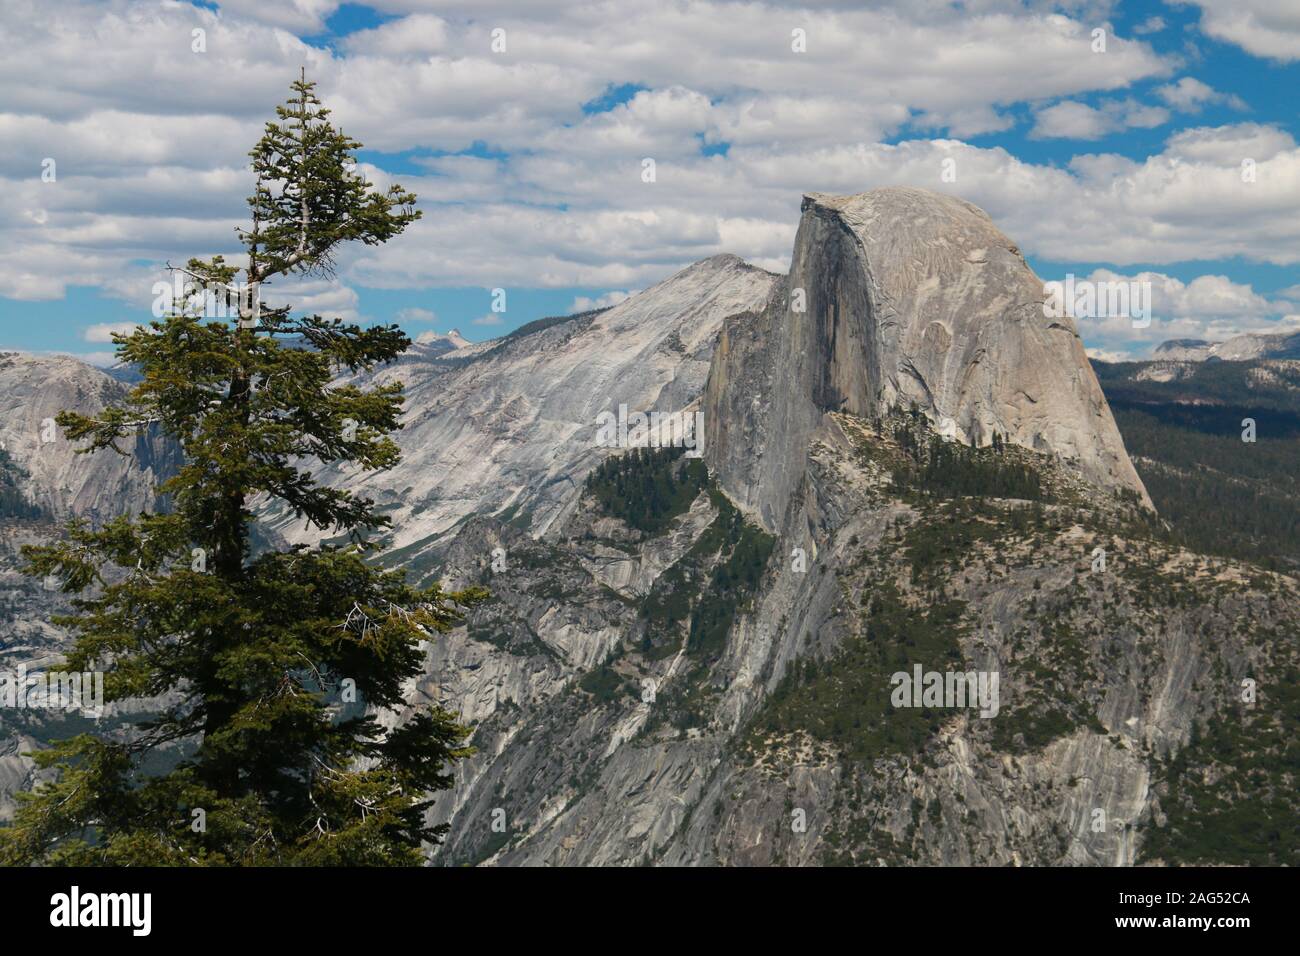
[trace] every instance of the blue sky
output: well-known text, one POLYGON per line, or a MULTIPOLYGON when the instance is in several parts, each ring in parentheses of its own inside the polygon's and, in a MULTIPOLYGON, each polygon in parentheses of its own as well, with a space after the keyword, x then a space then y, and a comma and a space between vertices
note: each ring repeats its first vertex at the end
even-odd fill
POLYGON ((380 186, 397 179, 420 195, 425 220, 388 246, 344 255, 335 277, 311 277, 281 292, 310 310, 370 322, 400 321, 413 335, 456 328, 470 340, 488 339, 534 319, 614 302, 705 256, 730 251, 771 270, 785 269, 803 191, 852 192, 901 182, 953 192, 986 208, 1045 280, 1092 275, 1145 278, 1154 287, 1156 321, 1143 330, 1123 321, 1079 319, 1080 333, 1095 356, 1140 356, 1162 339, 1300 328, 1300 14, 1268 0, 1163 2, 883 2, 689 3, 662 8, 637 2, 383 0, 373 6, 306 0, 284 3, 72 2, 52 8, 29 0, 0 0, 0 177, 0 347, 77 353, 99 363, 110 360, 109 332, 144 320, 164 262, 239 251, 233 240, 248 186, 243 156, 300 66, 306 66, 345 129, 363 141, 362 170, 380 186), (506 312, 492 312, 492 288, 507 290, 506 312), (1249 159, 1259 175, 1244 185, 1238 170, 1249 159), (642 180, 644 158, 656 160, 656 181, 642 180), (44 160, 56 161, 55 181, 41 180, 44 160), (944 160, 955 162, 955 182, 940 178, 944 160))

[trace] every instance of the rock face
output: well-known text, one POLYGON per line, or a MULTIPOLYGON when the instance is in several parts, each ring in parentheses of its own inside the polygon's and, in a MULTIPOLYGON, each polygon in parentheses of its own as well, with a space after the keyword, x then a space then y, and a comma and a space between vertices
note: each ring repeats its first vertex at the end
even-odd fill
MULTIPOLYGON (((42 543, 58 535, 65 519, 79 517, 96 524, 118 515, 154 508, 156 487, 176 465, 176 451, 169 442, 147 435, 122 444, 128 456, 106 451, 81 456, 52 421, 61 410, 90 414, 123 398, 128 387, 110 375, 70 358, 0 353, 0 439, 7 457, 8 480, 40 512, 0 516, 0 670, 12 671, 22 664, 35 669, 58 659, 69 643, 67 632, 51 623, 51 616, 73 612, 70 597, 22 573, 21 546, 42 543)), ((0 821, 12 814, 12 794, 49 775, 37 772, 33 761, 21 753, 42 747, 51 739, 70 735, 66 727, 33 711, 0 709, 0 821)))
MULTIPOLYGON (((629 412, 682 411, 695 406, 702 391, 718 330, 726 316, 762 307, 777 277, 725 255, 701 261, 610 309, 557 320, 542 320, 501 339, 440 353, 436 342, 422 346, 426 351, 376 373, 369 381, 403 380, 409 408, 399 438, 404 454, 402 463, 389 472, 357 475, 326 468, 323 480, 342 483, 388 507, 396 529, 393 545, 415 561, 424 548, 472 514, 506 512, 539 535, 576 502, 578 488, 588 471, 610 451, 596 444, 598 416, 627 404, 629 412)), ((289 540, 309 539, 312 532, 286 518, 272 518, 272 525, 289 540)))
POLYGON ((1222 342, 1182 339, 1165 341, 1153 350, 1153 358, 1183 361, 1203 361, 1213 358, 1228 361, 1248 361, 1258 359, 1300 359, 1300 332, 1287 333, 1244 333, 1222 342))
POLYGON ((1083 475, 1099 487, 1131 489, 1149 504, 1071 320, 1043 317, 1044 288, 1014 245, 978 207, 954 198, 914 188, 888 188, 848 197, 806 195, 789 273, 761 313, 734 317, 723 329, 705 399, 706 421, 714 435, 707 457, 725 489, 770 528, 776 527, 801 472, 808 437, 827 411, 842 411, 865 417, 914 403, 944 436, 981 446, 990 444, 995 431, 1013 443, 1072 461, 1083 475))
POLYGON ((52 421, 63 409, 91 413, 123 398, 128 388, 101 371, 69 357, 7 353, 0 355, 0 442, 28 479, 22 484, 29 500, 55 518, 80 517, 103 519, 148 508, 154 501, 156 487, 175 462, 174 453, 163 440, 145 435, 123 445, 126 456, 107 451, 81 456, 52 421))

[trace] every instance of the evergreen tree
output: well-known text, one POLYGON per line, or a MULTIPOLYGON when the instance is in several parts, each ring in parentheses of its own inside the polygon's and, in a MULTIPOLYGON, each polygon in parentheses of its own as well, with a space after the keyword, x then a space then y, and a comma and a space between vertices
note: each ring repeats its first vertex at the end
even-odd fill
POLYGON ((445 829, 425 822, 432 793, 450 787, 449 764, 470 753, 454 716, 434 707, 382 725, 375 712, 399 712, 403 683, 420 672, 424 642, 455 623, 458 607, 484 597, 479 589, 453 594, 410 586, 402 574, 373 567, 366 536, 388 524, 369 499, 318 485, 301 461, 345 462, 365 471, 393 466, 399 450, 388 434, 397 428, 403 397, 398 383, 367 390, 339 382, 339 376, 391 361, 410 345, 396 326, 366 328, 262 304, 260 291, 278 277, 328 273, 343 242, 384 243, 419 218, 413 195, 396 185, 380 193, 355 172, 356 142, 334 129, 305 75, 252 152, 251 228, 238 232, 248 260, 241 270, 221 259, 191 260, 183 273, 238 309, 234 322, 196 315, 196 298, 184 295, 163 319, 116 341, 118 355, 144 376, 121 404, 92 417, 64 412, 57 421, 85 453, 104 453, 143 428, 157 428, 181 444, 184 464, 161 487, 167 510, 119 518, 97 528, 75 522, 61 543, 26 549, 29 574, 58 576, 79 613, 58 620, 78 635, 64 667, 72 671, 104 670, 105 699, 162 698, 164 707, 124 739, 84 734, 33 755, 41 767, 58 767, 58 780, 24 796, 12 825, 0 831, 0 862, 11 864, 178 865, 387 865, 420 863, 422 844, 437 843, 445 829), (252 553, 250 529, 255 500, 279 504, 343 544, 252 553), (149 775, 141 765, 165 746, 182 747, 183 759, 168 772, 149 775))

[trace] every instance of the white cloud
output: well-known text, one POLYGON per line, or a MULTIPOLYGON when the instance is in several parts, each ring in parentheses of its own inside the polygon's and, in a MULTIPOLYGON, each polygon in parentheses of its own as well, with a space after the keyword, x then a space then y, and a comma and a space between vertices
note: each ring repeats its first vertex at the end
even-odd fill
POLYGON ((1075 101, 1065 101, 1037 111, 1035 125, 1030 134, 1032 138, 1063 138, 1083 140, 1094 140, 1129 127, 1148 128, 1162 125, 1170 119, 1169 111, 1161 107, 1140 104, 1132 100, 1110 101, 1097 108, 1075 101))
POLYGON ((277 0, 270 2, 263 0, 220 0, 221 13, 257 21, 272 26, 281 27, 307 36, 325 31, 327 18, 340 6, 340 0, 277 0))
POLYGON ((404 322, 433 323, 437 322, 437 316, 434 311, 422 308, 414 307, 407 307, 399 310, 396 314, 397 320, 404 322))
POLYGON ((503 320, 501 315, 497 313, 488 313, 471 321, 470 325, 479 326, 493 326, 502 324, 503 320))
POLYGON ((1290 0, 1179 0, 1184 3, 1195 3, 1201 10, 1200 29, 1209 36, 1237 45, 1254 55, 1272 58, 1284 62, 1300 60, 1300 6, 1290 0))
POLYGON ((328 318, 341 318, 348 321, 359 321, 362 317, 358 311, 359 298, 355 290, 336 279, 299 278, 280 281, 262 297, 271 304, 291 304, 296 312, 303 315, 318 314, 328 318))
POLYGON ((1211 164, 1239 165, 1242 159, 1251 158, 1258 162, 1282 159, 1295 152, 1296 146, 1294 139, 1286 132, 1276 127, 1257 124, 1238 124, 1220 127, 1199 127, 1181 131, 1169 139, 1166 153, 1179 160, 1211 164))
POLYGON ((86 363, 101 368, 108 368, 118 364, 120 360, 115 352, 98 351, 83 353, 65 353, 86 363))
MULTIPOLYGON (((730 251, 768 269, 786 268, 803 191, 856 192, 881 185, 910 184, 954 192, 982 206, 1026 252, 1060 262, 1162 263, 1233 256, 1286 264, 1300 260, 1300 150, 1284 130, 1252 124, 1182 131, 1147 160, 1111 155, 1080 156, 1066 168, 1023 162, 1000 147, 973 147, 956 138, 1007 127, 1022 102, 1049 103, 1037 120, 1076 138, 1095 138, 1099 126, 1152 126, 1169 119, 1166 107, 1139 104, 1124 93, 1140 80, 1172 78, 1175 63, 1141 42, 1110 36, 1105 55, 1091 53, 1090 25, 1105 22, 1108 4, 1071 4, 1069 16, 1010 0, 982 0, 955 18, 948 3, 695 3, 673 6, 482 0, 468 20, 463 2, 379 0, 382 12, 414 15, 347 38, 336 52, 305 44, 289 30, 312 31, 336 5, 309 1, 274 11, 226 3, 219 15, 191 5, 122 0, 54 5, 2 0, 7 30, 0 37, 0 88, 7 90, 0 122, 0 296, 59 299, 70 284, 98 286, 146 309, 158 265, 195 255, 238 254, 234 237, 249 186, 244 155, 302 63, 321 83, 320 93, 346 130, 377 150, 452 151, 486 143, 488 154, 414 157, 419 174, 389 175, 381 158, 361 168, 382 187, 397 179, 420 195, 426 216, 392 244, 343 252, 336 281, 276 286, 275 295, 325 314, 357 315, 356 283, 395 289, 441 285, 641 288, 691 261, 730 251), (582 106, 623 83, 644 88, 625 103, 591 115, 582 106), (508 27, 508 53, 492 54, 488 26, 495 17, 508 27), (40 182, 40 159, 58 158, 58 182, 40 182), (208 30, 208 53, 190 52, 190 29, 208 30), (807 29, 808 53, 790 51, 792 27, 807 29), (641 159, 656 158, 656 182, 641 182, 641 159), (1256 161, 1256 182, 1240 182, 1243 158, 1256 161), (957 160, 957 182, 939 178, 945 158, 957 160), (1096 108, 1078 100, 1107 93, 1096 108)), ((1178 81, 1169 95, 1196 98, 1199 91, 1178 81)))
POLYGON ((447 50, 447 22, 441 18, 432 14, 417 13, 383 24, 374 28, 356 32, 343 39, 342 46, 349 54, 365 54, 383 57, 426 57, 447 50))
POLYGON ((583 296, 576 296, 569 310, 573 313, 582 312, 614 306, 630 297, 635 291, 624 291, 612 290, 595 298, 583 296))
MULTIPOLYGON (((1130 315, 1109 315, 1101 317, 1077 317, 1075 321, 1080 333, 1090 344, 1089 352, 1136 355, 1165 340, 1179 338, 1221 341, 1243 332, 1266 332, 1279 331, 1292 304, 1282 299, 1271 299, 1254 291, 1250 285, 1234 282, 1223 275, 1200 275, 1187 283, 1160 272, 1146 271, 1126 275, 1103 268, 1076 277, 1076 286, 1081 279, 1094 283, 1139 283, 1149 290, 1150 323, 1136 327, 1130 315)), ((1130 300, 1130 314, 1138 310, 1138 300, 1130 300)))
MULTIPOLYGON (((40 115, 61 122, 104 109, 153 116, 157 135, 183 139, 171 131, 171 122, 199 116, 224 116, 261 122, 302 65, 313 75, 323 75, 333 60, 331 52, 307 44, 290 33, 228 8, 220 14, 186 3, 162 3, 139 0, 67 0, 56 5, 39 0, 3 0, 4 31, 0 36, 0 85, 5 91, 4 106, 11 113, 40 115), (206 53, 192 51, 192 29, 206 30, 206 53)), ((226 148, 217 129, 205 139, 189 139, 196 154, 226 148)), ((264 10, 285 5, 260 2, 247 4, 264 10)), ((234 146, 246 150, 249 146, 241 141, 234 146)))
POLYGON ((92 343, 111 343, 113 334, 128 335, 141 326, 133 322, 120 322, 118 323, 102 323, 91 325, 83 330, 83 340, 92 343))
POLYGON ((1130 361, 1133 359, 1133 354, 1124 351, 1095 348, 1090 347, 1085 350, 1089 358, 1095 361, 1109 362, 1112 363, 1130 361))
POLYGON ((1151 283, 1153 292, 1153 308, 1156 313, 1174 318, 1191 318, 1214 321, 1243 321, 1277 314, 1286 307, 1286 303, 1274 303, 1254 291, 1250 285, 1234 282, 1223 275, 1201 275, 1187 283, 1161 273, 1144 272, 1128 277, 1104 269, 1094 271, 1092 279, 1114 279, 1129 278, 1151 283))
MULTIPOLYGON (((1300 148, 1281 130, 1250 124, 1185 131, 1171 138, 1165 150, 1142 161, 1106 154, 1080 157, 1067 168, 1024 163, 1000 148, 980 148, 952 140, 908 140, 900 143, 804 147, 798 144, 733 147, 727 157, 687 157, 659 163, 657 183, 641 183, 639 163, 583 155, 525 156, 509 161, 517 182, 510 200, 469 204, 424 219, 379 255, 365 249, 349 266, 358 282, 379 286, 457 285, 627 288, 648 286, 678 267, 716 253, 732 252, 768 269, 786 268, 804 191, 849 193, 886 185, 914 185, 957 194, 985 208, 999 226, 1031 255, 1060 263, 1161 263, 1234 257, 1289 265, 1300 259, 1300 148), (1255 158, 1255 182, 1242 182, 1241 160, 1255 158), (956 183, 941 179, 944 159, 956 161, 956 183)), ((407 178, 407 185, 422 193, 428 180, 407 178)))
POLYGON ((1156 88, 1155 93, 1167 104, 1175 109, 1185 112, 1196 112, 1206 104, 1224 103, 1236 109, 1245 109, 1246 105, 1238 96, 1218 93, 1210 86, 1192 77, 1183 77, 1175 83, 1164 85, 1156 88))
POLYGON ((1142 22, 1133 28, 1133 32, 1138 35, 1147 35, 1157 33, 1163 31, 1166 27, 1166 23, 1164 19, 1157 15, 1153 15, 1142 22))

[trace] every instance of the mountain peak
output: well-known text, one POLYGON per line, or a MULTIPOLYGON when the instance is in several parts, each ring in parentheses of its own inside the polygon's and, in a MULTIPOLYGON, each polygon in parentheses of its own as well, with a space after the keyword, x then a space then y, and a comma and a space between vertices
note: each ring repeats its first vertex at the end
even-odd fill
POLYGON ((431 330, 420 333, 415 340, 416 344, 428 346, 441 346, 446 350, 453 350, 463 348, 472 344, 460 334, 457 329, 452 329, 445 335, 441 334, 431 330))
MULTIPOLYGON (((772 276, 773 274, 747 262, 739 256, 729 253, 722 253, 693 262, 652 286, 644 291, 649 292, 687 283, 702 281, 708 282, 715 281, 720 277, 749 273, 764 276, 772 276)), ((624 302, 631 301, 625 298, 624 302)))
POLYGON ((918 187, 906 186, 887 186, 852 194, 842 195, 814 192, 804 194, 800 211, 807 211, 810 207, 819 206, 835 211, 855 213, 883 213, 893 211, 919 212, 948 217, 973 216, 991 224, 992 220, 982 208, 956 196, 918 187))
POLYGON ((708 458, 735 499, 755 509, 773 529, 802 476, 808 441, 830 411, 871 418, 893 407, 915 405, 944 437, 978 445, 990 445, 995 433, 1007 441, 1069 461, 1094 485, 1132 490, 1147 500, 1071 319, 1043 316, 1044 287, 1014 245, 977 206, 955 197, 909 187, 891 187, 849 196, 806 195, 788 277, 757 323, 728 322, 716 353, 706 402, 707 422, 715 431, 708 458))

